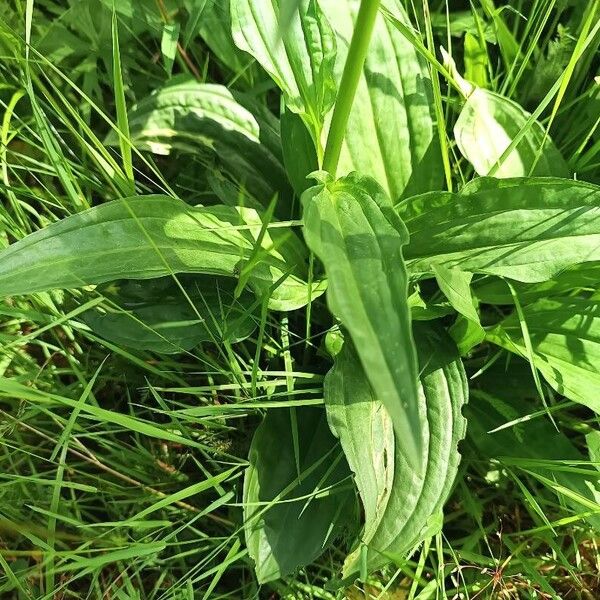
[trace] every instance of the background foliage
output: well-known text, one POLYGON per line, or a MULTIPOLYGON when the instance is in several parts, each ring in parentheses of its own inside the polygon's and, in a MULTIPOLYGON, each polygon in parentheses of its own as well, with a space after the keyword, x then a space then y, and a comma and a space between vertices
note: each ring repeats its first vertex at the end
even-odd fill
POLYGON ((557 0, 391 2, 380 12, 341 151, 338 176, 357 170, 380 183, 352 175, 336 187, 320 186, 299 199, 319 165, 358 4, 355 0, 305 2, 300 24, 292 1, 281 2, 281 21, 273 20, 271 0, 101 0, 10 0, 0 5, 0 249, 0 595, 9 598, 400 598, 599 598, 599 505, 600 225, 600 1, 557 0), (424 413, 384 415, 383 406, 407 380, 388 359, 401 353, 423 387, 401 391, 425 399, 432 439, 444 436, 430 492, 433 506, 414 510, 430 519, 424 533, 403 515, 405 495, 383 501, 377 492, 392 486, 386 460, 417 464, 420 441, 395 444, 399 432, 412 432, 424 413), (378 229, 376 251, 396 266, 379 279, 350 262, 337 272, 340 235, 359 254, 365 246, 353 228, 360 219, 378 229), (354 545, 358 520, 365 521, 364 537, 388 544, 387 518, 404 527, 400 544, 425 539, 408 558, 409 546, 385 562, 354 545), (384 343, 377 363, 390 367, 364 377, 366 351, 357 341, 367 323, 384 343), (322 263, 329 277, 329 306, 351 334, 340 349, 340 330, 326 307, 322 263), (343 201, 355 208, 334 232, 325 226, 343 201), (244 514, 263 523, 257 533, 244 531, 244 514), (360 304, 345 288, 352 276, 362 293, 360 304), (375 294, 382 289, 402 290, 410 281, 409 296, 375 294), (410 308, 413 334, 404 319, 388 320, 410 308), (445 381, 454 393, 438 394, 445 381), (347 405, 348 394, 365 401, 347 405))

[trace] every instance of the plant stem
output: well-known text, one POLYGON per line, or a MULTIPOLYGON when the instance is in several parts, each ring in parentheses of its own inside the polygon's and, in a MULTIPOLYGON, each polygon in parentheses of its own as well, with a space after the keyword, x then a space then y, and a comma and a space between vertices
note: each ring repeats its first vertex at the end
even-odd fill
POLYGON ((348 120, 354 100, 355 94, 363 67, 381 0, 362 0, 353 33, 334 109, 323 160, 323 169, 327 171, 335 178, 342 146, 346 131, 348 120))

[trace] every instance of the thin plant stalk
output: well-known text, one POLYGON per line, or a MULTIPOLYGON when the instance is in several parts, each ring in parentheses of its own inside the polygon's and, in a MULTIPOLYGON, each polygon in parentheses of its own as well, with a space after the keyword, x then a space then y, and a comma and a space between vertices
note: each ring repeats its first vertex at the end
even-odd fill
POLYGON ((335 177, 349 117, 354 100, 355 94, 362 71, 380 4, 380 0, 362 0, 353 33, 334 109, 323 160, 323 169, 335 177))

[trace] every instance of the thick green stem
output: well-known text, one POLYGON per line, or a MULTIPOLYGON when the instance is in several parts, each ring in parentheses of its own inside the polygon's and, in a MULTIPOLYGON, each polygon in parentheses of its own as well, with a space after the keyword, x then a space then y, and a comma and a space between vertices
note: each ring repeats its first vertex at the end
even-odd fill
POLYGON ((357 87, 363 68, 371 37, 381 0, 362 0, 353 33, 335 105, 325 150, 323 162, 323 169, 335 177, 344 138, 357 87))

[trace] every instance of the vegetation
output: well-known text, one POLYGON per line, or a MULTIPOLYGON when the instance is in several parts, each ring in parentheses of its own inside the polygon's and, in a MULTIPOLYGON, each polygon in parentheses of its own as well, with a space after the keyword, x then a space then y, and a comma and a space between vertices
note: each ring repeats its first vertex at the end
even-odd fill
POLYGON ((600 583, 600 0, 456 0, 67 0, 7 0, 0 5, 0 457, 0 594, 1 598, 233 599, 599 598, 600 583))

